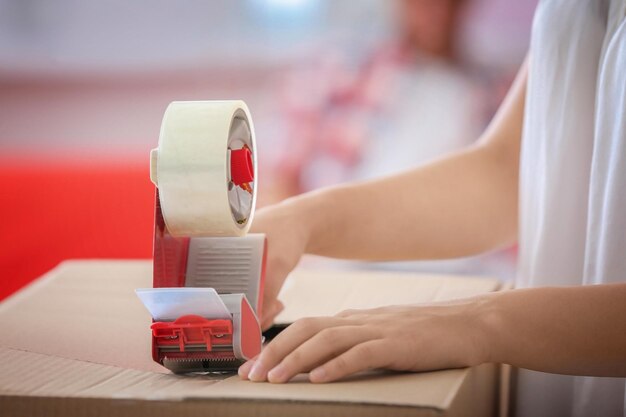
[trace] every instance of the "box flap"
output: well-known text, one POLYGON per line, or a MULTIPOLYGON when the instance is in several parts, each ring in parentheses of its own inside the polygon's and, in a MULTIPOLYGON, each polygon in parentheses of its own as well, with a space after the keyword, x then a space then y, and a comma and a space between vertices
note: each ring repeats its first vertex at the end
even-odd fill
POLYGON ((37 281, 0 304, 0 314, 2 330, 0 334, 0 347, 10 348, 65 358, 152 372, 169 373, 166 369, 153 362, 151 358, 150 315, 133 292, 135 288, 152 286, 151 263, 146 261, 127 261, 105 262, 76 261, 64 263, 37 281))
POLYGON ((302 317, 334 315, 345 309, 363 309, 389 305, 416 304, 467 297, 498 290, 500 284, 498 280, 489 278, 467 277, 440 275, 427 275, 403 272, 373 271, 338 271, 296 270, 287 280, 279 296, 286 306, 276 319, 277 324, 290 323, 302 317))

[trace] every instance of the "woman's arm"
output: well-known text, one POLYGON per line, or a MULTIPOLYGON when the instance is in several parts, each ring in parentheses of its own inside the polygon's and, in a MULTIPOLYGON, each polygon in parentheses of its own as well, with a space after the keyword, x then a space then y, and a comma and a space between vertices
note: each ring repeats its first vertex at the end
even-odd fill
MULTIPOLYGON (((253 231, 266 233, 269 244, 263 320, 264 328, 270 324, 273 317, 281 308, 276 298, 286 276, 297 264, 303 253, 309 253, 341 258, 378 260, 433 259, 465 256, 482 252, 513 241, 517 232, 517 207, 519 152, 523 118, 527 71, 524 63, 511 90, 489 127, 476 145, 422 167, 397 175, 378 180, 330 188, 298 196, 258 212, 252 227, 253 231)), ((418 138, 423 141, 437 138, 418 138)))
POLYGON ((298 321, 281 333, 261 354, 258 359, 247 362, 238 370, 241 377, 255 381, 286 382, 298 373, 311 371, 309 377, 312 382, 329 382, 366 369, 381 368, 397 370, 420 371, 470 366, 488 362, 508 363, 520 367, 546 372, 579 375, 626 377, 626 284, 526 289, 494 293, 467 299, 435 304, 348 311, 333 317, 311 318, 298 321))
MULTIPOLYGON (((396 175, 371 181, 338 186, 299 196, 286 203, 306 226, 307 238, 306 252, 325 256, 354 259, 381 260, 433 259, 465 256, 482 252, 511 242, 516 238, 517 222, 519 151, 523 117, 526 82, 526 70, 524 66, 501 109, 481 139, 473 146, 421 167, 396 175)), ((421 140, 437 140, 437 138, 415 138, 421 140)))
POLYGON ((511 364, 518 367, 553 373, 584 375, 626 377, 626 283, 569 287, 550 287, 527 289, 498 293, 485 297, 486 302, 480 313, 485 340, 490 342, 489 355, 485 361, 511 364))

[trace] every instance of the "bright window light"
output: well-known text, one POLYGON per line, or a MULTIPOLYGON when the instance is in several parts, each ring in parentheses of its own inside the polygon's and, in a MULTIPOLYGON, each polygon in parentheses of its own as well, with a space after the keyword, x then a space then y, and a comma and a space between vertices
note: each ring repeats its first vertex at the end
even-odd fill
POLYGON ((259 0, 259 3, 266 3, 264 4, 270 7, 283 8, 303 8, 311 6, 318 1, 314 0, 259 0))

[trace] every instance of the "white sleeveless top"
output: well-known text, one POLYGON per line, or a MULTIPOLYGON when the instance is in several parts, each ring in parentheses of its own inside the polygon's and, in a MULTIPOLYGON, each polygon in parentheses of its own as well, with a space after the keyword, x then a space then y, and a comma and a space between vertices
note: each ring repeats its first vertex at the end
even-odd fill
MULTIPOLYGON (((520 256, 517 286, 523 287, 596 284, 626 281, 626 0, 541 0, 535 15, 531 44, 529 80, 525 116, 520 174, 520 256)), ((625 416, 625 380, 620 378, 573 377, 520 370, 515 408, 518 416, 625 416)))

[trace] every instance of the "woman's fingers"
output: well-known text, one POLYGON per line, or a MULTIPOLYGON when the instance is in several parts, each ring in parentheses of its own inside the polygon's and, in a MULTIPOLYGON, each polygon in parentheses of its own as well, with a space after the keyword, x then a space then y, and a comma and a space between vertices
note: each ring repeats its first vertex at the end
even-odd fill
POLYGON ((334 381, 363 370, 378 368, 415 371, 464 366, 482 363, 486 348, 475 343, 475 331, 468 327, 468 313, 474 310, 474 300, 451 303, 346 311, 335 317, 309 318, 297 321, 276 337, 255 360, 242 365, 239 375, 254 381, 286 382, 298 373, 311 370, 308 378, 314 383, 334 381))
POLYGON ((267 372, 274 367, 284 358, 295 349, 322 329, 335 326, 339 324, 339 319, 330 317, 325 318, 306 318, 297 321, 282 332, 264 349, 250 370, 248 377, 251 381, 259 382, 267 380, 267 372))
POLYGON ((238 370, 238 374, 242 379, 246 380, 248 379, 248 375, 252 367, 258 358, 259 355, 256 355, 256 356, 250 359, 240 366, 238 370))
POLYGON ((310 381, 314 383, 321 383, 334 381, 363 370, 386 367, 390 362, 392 356, 391 347, 388 342, 381 339, 376 340, 372 340, 359 344, 311 371, 309 375, 310 381))
POLYGON ((281 383, 286 382, 299 373, 308 371, 314 367, 325 362, 334 357, 341 354, 354 346, 369 340, 375 337, 371 329, 364 326, 339 326, 324 329, 317 333, 297 347, 282 360, 279 364, 268 372, 267 378, 269 382, 276 383, 281 383))

